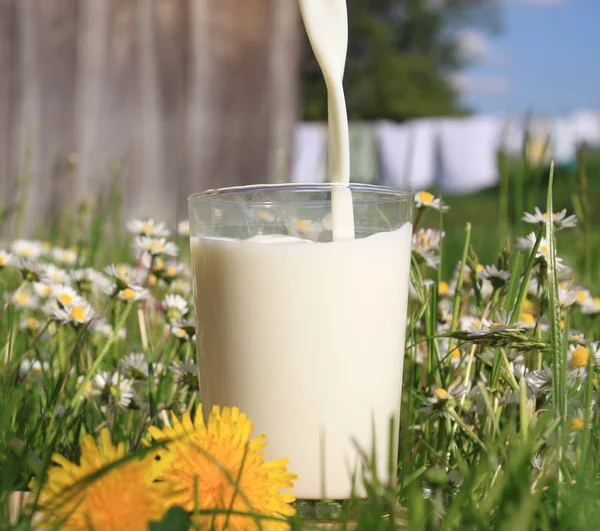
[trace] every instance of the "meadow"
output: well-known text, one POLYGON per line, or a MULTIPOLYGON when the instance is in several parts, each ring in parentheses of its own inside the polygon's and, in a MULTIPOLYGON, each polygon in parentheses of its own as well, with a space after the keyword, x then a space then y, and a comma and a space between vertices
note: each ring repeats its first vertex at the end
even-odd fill
POLYGON ((600 386, 598 228, 594 214, 599 201, 600 158, 581 152, 577 166, 556 169, 500 160, 504 178, 500 188, 465 197, 440 198, 435 190, 418 192, 411 274, 411 290, 398 455, 374 456, 364 449, 365 473, 355 479, 367 486, 367 499, 295 503, 287 490, 295 478, 285 461, 263 463, 261 439, 250 439, 251 421, 241 411, 225 409, 202 419, 199 404, 187 223, 169 227, 157 220, 131 220, 120 210, 117 191, 100 206, 86 205, 39 232, 35 239, 8 239, 0 244, 0 389, 0 529, 155 529, 302 529, 314 527, 316 520, 339 523, 340 529, 380 530, 401 528, 413 530, 545 529, 600 530, 600 418, 596 399, 600 386), (374 459, 386 459, 398 473, 398 484, 386 484, 370 473, 374 459))

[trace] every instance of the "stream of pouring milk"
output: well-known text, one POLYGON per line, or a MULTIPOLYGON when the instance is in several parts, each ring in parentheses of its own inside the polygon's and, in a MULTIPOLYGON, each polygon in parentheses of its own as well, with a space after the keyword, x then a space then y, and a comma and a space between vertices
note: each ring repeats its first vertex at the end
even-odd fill
MULTIPOLYGON (((350 156, 348 120, 343 87, 343 81, 348 45, 348 24, 346 0, 299 0, 303 19, 311 45, 322 70, 327 87, 328 95, 329 158, 330 178, 331 183, 350 184, 350 156)), ((332 229, 334 241, 349 240, 354 238, 354 224, 352 195, 349 188, 332 189, 332 229)))

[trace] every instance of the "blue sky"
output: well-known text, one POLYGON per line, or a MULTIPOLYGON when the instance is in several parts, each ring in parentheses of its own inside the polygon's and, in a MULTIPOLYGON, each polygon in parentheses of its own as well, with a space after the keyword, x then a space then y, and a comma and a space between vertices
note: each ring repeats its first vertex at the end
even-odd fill
POLYGON ((539 112, 557 114, 583 108, 600 108, 600 0, 502 0, 503 33, 498 36, 484 35, 475 31, 466 31, 463 36, 465 52, 479 58, 477 65, 469 68, 455 80, 461 89, 464 101, 476 110, 482 112, 501 113, 506 111, 521 112, 531 109, 539 112))

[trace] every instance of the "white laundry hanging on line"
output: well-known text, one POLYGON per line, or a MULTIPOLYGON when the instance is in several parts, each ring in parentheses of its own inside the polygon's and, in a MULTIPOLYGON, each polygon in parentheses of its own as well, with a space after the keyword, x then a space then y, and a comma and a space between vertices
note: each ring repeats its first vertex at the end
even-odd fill
POLYGON ((398 187, 406 187, 418 190, 430 188, 435 184, 436 166, 437 120, 427 119, 421 119, 400 124, 386 121, 378 122, 375 127, 379 149, 382 178, 383 184, 398 187))
POLYGON ((492 116, 476 116, 471 117, 443 119, 440 128, 440 157, 441 165, 440 182, 442 190, 449 193, 468 193, 494 186, 499 183, 498 154, 503 119, 492 116))
POLYGON ((584 144, 593 147, 600 147, 600 118, 595 111, 583 110, 571 114, 568 118, 571 124, 576 143, 579 145, 584 144))
POLYGON ((550 156, 557 164, 570 164, 576 159, 577 141, 574 125, 569 117, 556 117, 551 121, 550 128, 550 142, 549 146, 550 156))
POLYGON ((523 118, 512 115, 509 115, 498 118, 502 121, 500 137, 500 148, 507 154, 512 157, 518 157, 522 155, 525 141, 525 123, 523 118))
POLYGON ((290 177, 292 182, 297 183, 315 183, 324 182, 326 173, 327 151, 327 126, 322 123, 302 122, 296 125, 294 133, 294 144, 290 177))

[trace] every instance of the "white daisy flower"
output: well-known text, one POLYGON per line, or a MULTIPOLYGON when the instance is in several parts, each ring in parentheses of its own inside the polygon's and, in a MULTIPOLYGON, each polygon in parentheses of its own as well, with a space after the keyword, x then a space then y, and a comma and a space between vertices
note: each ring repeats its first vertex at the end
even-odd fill
POLYGON ((71 277, 73 281, 82 292, 86 293, 91 291, 104 292, 111 284, 106 277, 99 272, 92 268, 75 269, 71 273, 71 277))
POLYGON ((197 391, 199 388, 199 372, 198 367, 194 361, 190 360, 185 360, 184 362, 178 363, 173 363, 169 369, 176 375, 176 380, 179 384, 187 387, 191 391, 197 391))
MULTIPOLYGON (((573 438, 576 436, 577 432, 583 430, 585 426, 585 410, 582 408, 578 408, 572 413, 570 421, 569 426, 571 433, 571 437, 573 438)), ((588 426, 591 429, 593 426, 593 422, 590 422, 593 418, 593 411, 589 417, 590 421, 588 426)))
POLYGON ((21 320, 19 324, 19 329, 33 332, 37 332, 42 328, 42 323, 37 319, 33 317, 29 317, 21 320))
POLYGON ((32 362, 26 359, 21 362, 19 369, 19 372, 22 378, 23 377, 27 376, 37 383, 43 380, 44 374, 48 373, 50 369, 50 365, 48 361, 39 362, 39 360, 35 360, 32 362))
POLYGON ((52 295, 52 285, 44 282, 33 282, 32 285, 34 291, 37 296, 44 299, 52 295))
POLYGON ((584 336, 584 333, 580 332, 581 331, 571 329, 570 331, 569 329, 569 340, 580 344, 585 344, 586 340, 584 336))
POLYGON ((122 373, 128 378, 135 380, 146 380, 148 377, 148 365, 145 354, 141 353, 131 353, 119 362, 119 367, 122 373))
MULTIPOLYGON (((82 400, 89 397, 92 393, 94 390, 94 386, 92 381, 87 381, 81 397, 82 400)), ((84 375, 80 375, 77 379, 77 388, 79 388, 82 384, 84 379, 84 375)))
POLYGON ((456 369, 461 365, 462 361, 463 361, 461 352, 459 347, 455 347, 450 354, 450 364, 452 368, 456 369))
POLYGON ((60 263, 64 265, 73 266, 77 261, 77 252, 72 249, 65 249, 58 247, 52 249, 52 256, 55 261, 60 263))
POLYGON ((570 371, 568 375, 571 380, 585 379, 587 376, 588 363, 590 358, 590 355, 594 357, 594 365, 600 365, 600 352, 598 352, 598 343, 591 343, 589 347, 579 344, 573 344, 569 345, 569 350, 567 354, 569 367, 570 371))
POLYGON ((290 233, 295 237, 312 241, 317 240, 320 235, 325 229, 319 221, 312 221, 307 219, 292 217, 289 219, 284 220, 284 224, 290 233))
POLYGON ((498 269, 494 264, 490 266, 484 266, 483 270, 479 272, 480 277, 485 280, 489 280, 494 287, 500 287, 506 284, 510 279, 510 273, 506 271, 498 269))
POLYGON ((525 377, 528 388, 536 395, 542 392, 549 392, 552 379, 552 369, 545 365, 544 368, 527 372, 525 377))
POLYGON ((467 391, 463 385, 459 385, 451 390, 440 388, 434 390, 432 396, 427 398, 427 401, 418 410, 427 414, 431 414, 435 412, 441 412, 447 408, 453 406, 457 400, 460 400, 467 391))
POLYGON ((190 235, 190 224, 188 220, 183 220, 178 223, 177 230, 178 235, 182 237, 189 237, 190 235))
POLYGON ((163 309, 167 315, 167 320, 170 322, 177 322, 181 320, 184 315, 188 313, 188 302, 184 298, 179 295, 173 294, 167 294, 161 304, 163 309))
MULTIPOLYGON (((548 263, 550 259, 550 249, 546 239, 542 236, 540 243, 536 256, 537 259, 542 258, 548 263)), ((562 259, 557 255, 555 259, 556 261, 556 267, 557 271, 565 271, 570 268, 563 263, 562 259)))
POLYGON ((515 323, 509 326, 500 322, 484 319, 471 318, 469 319, 465 319, 463 323, 463 330, 467 331, 470 335, 479 337, 480 336, 506 331, 511 332, 516 332, 521 330, 520 323, 515 323))
POLYGON ((525 237, 518 237, 516 241, 515 247, 524 250, 531 252, 534 248, 537 237, 535 232, 531 232, 525 237))
MULTIPOLYGON (((577 226, 577 219, 575 215, 567 216, 567 210, 563 209, 562 211, 553 213, 553 221, 556 232, 557 231, 567 228, 571 228, 577 226)), ((528 223, 535 224, 545 224, 547 219, 547 213, 542 213, 538 207, 535 207, 535 214, 525 213, 522 220, 528 223)))
POLYGON ((130 220, 127 224, 127 228, 130 232, 139 236, 146 236, 156 238, 165 238, 170 236, 170 231, 166 228, 166 224, 161 222, 157 222, 153 219, 150 218, 145 220, 137 219, 130 220))
POLYGON ((0 249, 0 270, 3 268, 14 264, 14 258, 12 254, 7 252, 7 251, 0 249))
POLYGON ((119 264, 107 266, 104 270, 107 275, 116 282, 118 289, 121 290, 125 289, 131 284, 135 282, 135 273, 132 267, 126 264, 119 264))
MULTIPOLYGON (((97 320, 92 323, 92 330, 97 333, 107 338, 111 337, 113 334, 114 328, 103 318, 97 320)), ((121 328, 117 333, 116 338, 119 339, 125 339, 127 332, 125 328, 121 328)))
POLYGON ((5 294, 5 298, 13 303, 17 308, 24 309, 33 309, 37 308, 39 304, 39 300, 33 295, 29 292, 23 289, 15 291, 11 294, 5 294))
POLYGON ((591 292, 585 288, 579 287, 575 287, 573 290, 576 297, 576 301, 579 305, 584 306, 589 303, 592 298, 591 292))
POLYGON ((581 306, 582 313, 590 315, 594 315, 600 313, 600 297, 593 297, 581 306))
POLYGON ((150 294, 148 290, 139 286, 131 284, 126 289, 122 290, 118 293, 118 298, 124 301, 131 302, 137 302, 149 299, 150 298, 150 294))
POLYGON ((11 251, 15 256, 27 259, 27 260, 36 261, 42 253, 41 245, 38 241, 21 239, 19 239, 12 242, 11 247, 11 251))
POLYGON ((54 310, 54 319, 63 323, 71 323, 75 325, 87 324, 94 316, 95 312, 94 308, 86 301, 79 297, 72 305, 63 305, 63 307, 54 310))
POLYGON ((55 284, 51 286, 51 293, 54 298, 63 306, 74 305, 78 304, 82 299, 74 289, 69 286, 62 284, 55 284))
POLYGON ((572 305, 576 302, 578 298, 577 293, 569 289, 565 289, 563 286, 559 285, 558 288, 559 304, 564 308, 568 307, 572 305))
POLYGON ((179 294, 183 296, 189 296, 192 290, 190 282, 182 279, 177 279, 169 285, 169 292, 179 294))
POLYGON ((436 253, 439 252, 441 240, 445 233, 434 229, 419 229, 413 236, 412 251, 425 263, 430 267, 435 269, 439 266, 440 258, 436 253))
POLYGON ((186 273, 186 269, 184 265, 175 261, 169 261, 164 263, 162 268, 160 270, 156 271, 158 276, 168 282, 172 282, 175 278, 186 273))
POLYGON ((169 242, 164 238, 152 238, 145 236, 139 236, 134 239, 134 248, 136 252, 136 256, 140 258, 144 256, 153 256, 153 257, 162 255, 173 256, 177 256, 179 251, 177 246, 174 242, 169 242))
POLYGON ((439 211, 446 212, 449 210, 449 206, 445 205, 441 199, 433 196, 430 192, 424 191, 418 191, 415 196, 415 206, 418 208, 431 208, 439 211))
POLYGON ((63 284, 67 285, 71 283, 71 279, 69 274, 65 269, 59 268, 52 264, 48 264, 45 268, 45 275, 48 279, 54 283, 59 284, 63 284))
POLYGON ((194 334, 195 330, 195 322, 188 320, 182 321, 174 322, 170 327, 170 333, 174 336, 178 338, 186 341, 191 339, 194 334))
POLYGON ((118 372, 112 373, 105 371, 96 375, 93 380, 92 390, 90 394, 97 399, 104 405, 113 405, 125 409, 130 405, 133 397, 133 392, 132 381, 120 375, 118 372))

